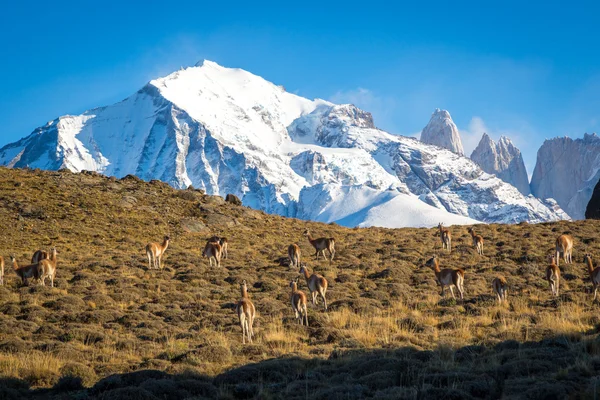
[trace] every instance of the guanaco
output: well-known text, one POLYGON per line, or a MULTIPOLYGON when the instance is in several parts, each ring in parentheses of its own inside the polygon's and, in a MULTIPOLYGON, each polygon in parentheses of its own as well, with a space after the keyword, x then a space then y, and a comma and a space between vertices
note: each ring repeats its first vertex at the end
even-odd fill
POLYGON ((573 241, 572 236, 564 234, 559 236, 556 240, 556 265, 559 266, 560 255, 562 252, 563 258, 565 263, 568 264, 572 263, 572 259, 573 241))
POLYGON ((324 309, 327 310, 326 291, 327 291, 328 283, 326 279, 322 276, 318 274, 314 273, 310 276, 308 272, 305 265, 303 264, 298 272, 305 277, 310 294, 312 298, 312 304, 316 306, 317 304, 317 295, 320 295, 323 300, 324 304, 324 309))
POLYGON ((29 279, 35 278, 35 276, 37 273, 37 264, 32 264, 23 266, 19 266, 14 255, 10 255, 11 261, 13 269, 17 275, 22 279, 22 285, 29 286, 29 279))
POLYGON ((448 229, 443 227, 443 223, 439 222, 438 227, 442 244, 442 248, 451 251, 451 233, 448 229))
POLYGON ((598 287, 600 284, 600 267, 596 267, 594 268, 591 256, 590 254, 586 254, 584 258, 584 262, 586 262, 590 276, 594 291, 594 301, 596 300, 598 287))
POLYGON ((1 255, 0 258, 0 285, 4 285, 4 268, 5 264, 4 259, 1 255))
POLYGON ((483 248, 484 240, 482 236, 476 234, 472 227, 471 226, 468 230, 472 238, 473 243, 473 247, 475 247, 479 255, 483 255, 483 248))
POLYGON ((295 244, 290 244, 288 248, 288 255, 290 262, 290 267, 294 268, 300 265, 300 255, 301 255, 299 246, 295 244))
POLYGON ((32 257, 31 262, 31 264, 36 264, 40 262, 41 260, 50 258, 49 257, 49 254, 45 251, 41 250, 37 250, 32 257))
POLYGON ((209 242, 217 242, 221 245, 222 251, 222 258, 227 259, 228 257, 228 241, 226 237, 213 236, 206 241, 209 242))
POLYGON ((494 278, 492 282, 492 287, 494 292, 498 298, 499 303, 506 302, 507 300, 507 295, 508 291, 507 287, 507 283, 506 279, 502 276, 497 276, 499 277, 494 278))
POLYGON ((461 300, 464 298, 464 275, 465 273, 463 269, 440 269, 438 257, 435 254, 431 259, 427 261, 425 265, 433 268, 436 277, 436 281, 441 285, 441 296, 444 297, 444 290, 445 286, 449 287, 453 298, 456 299, 453 290, 453 286, 456 287, 459 292, 461 300))
POLYGON ((547 266, 546 271, 546 280, 549 282, 552 293, 555 297, 559 295, 560 274, 560 270, 556 262, 556 258, 553 254, 550 258, 551 264, 547 266))
POLYGON ((306 326, 308 327, 307 304, 307 299, 305 294, 297 288, 298 279, 290 281, 291 293, 291 304, 295 315, 295 319, 299 321, 300 325, 304 325, 304 321, 306 322, 306 326))
POLYGON ((169 235, 164 237, 162 244, 154 242, 148 243, 146 246, 146 253, 148 258, 149 264, 149 269, 162 269, 161 260, 163 255, 166 251, 169 245, 170 239, 169 235))
POLYGON ((330 262, 332 262, 335 254, 335 240, 333 237, 329 238, 321 237, 322 238, 313 239, 310 233, 309 229, 306 229, 304 234, 307 238, 312 246, 314 247, 316 251, 315 255, 315 259, 319 260, 318 259, 319 254, 322 254, 323 258, 327 259, 325 255, 325 250, 327 250, 330 256, 330 262))
POLYGON ((39 279, 41 285, 45 287, 45 282, 46 278, 50 278, 51 287, 54 287, 53 283, 56 274, 57 264, 57 252, 56 248, 52 248, 50 254, 50 259, 42 259, 37 265, 37 271, 35 274, 36 278, 39 279))
POLYGON ((240 325, 242 329, 243 339, 243 345, 246 341, 246 337, 248 338, 248 342, 252 344, 253 338, 253 323, 255 316, 255 307, 251 300, 249 299, 247 291, 247 284, 245 280, 240 284, 241 294, 241 298, 238 302, 236 308, 239 320, 240 325))
POLYGON ((220 263, 222 255, 222 248, 219 242, 207 242, 202 252, 202 257, 206 257, 209 258, 209 263, 212 268, 213 263, 213 259, 214 259, 218 268, 222 265, 220 263))

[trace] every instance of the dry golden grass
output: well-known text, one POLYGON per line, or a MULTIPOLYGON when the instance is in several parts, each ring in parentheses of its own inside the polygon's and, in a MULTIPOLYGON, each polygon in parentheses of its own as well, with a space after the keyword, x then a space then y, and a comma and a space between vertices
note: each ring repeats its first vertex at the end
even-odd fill
MULTIPOLYGON (((10 170, 0 168, 0 215, 5 227, 0 239, 0 256, 14 253, 23 264, 37 248, 57 247, 60 255, 55 287, 22 287, 8 265, 4 287, 0 287, 0 375, 22 379, 35 388, 56 385, 61 376, 80 376, 87 387, 112 374, 151 369, 173 374, 197 374, 226 377, 250 363, 260 363, 273 358, 295 356, 309 364, 283 364, 300 369, 299 378, 317 365, 351 360, 346 355, 356 353, 359 361, 370 351, 385 349, 385 357, 413 360, 413 354, 392 351, 409 347, 432 359, 423 365, 427 370, 403 370, 392 381, 398 383, 417 378, 424 382, 401 393, 383 393, 380 384, 364 382, 368 392, 346 393, 347 397, 409 397, 440 386, 462 388, 471 380, 426 382, 428 376, 472 364, 457 364, 455 353, 481 344, 490 349, 508 340, 538 341, 561 334, 582 345, 569 370, 595 371, 600 346, 587 344, 595 339, 599 324, 598 305, 591 302, 590 286, 582 255, 589 252, 600 259, 599 229, 595 221, 511 225, 482 225, 476 229, 485 239, 485 256, 477 256, 465 227, 452 226, 453 253, 442 251, 436 229, 352 229, 280 217, 224 203, 221 198, 204 195, 197 191, 176 191, 164 183, 102 177, 91 174, 10 170), (298 243, 309 269, 327 277, 329 311, 309 305, 309 328, 296 325, 289 301, 289 280, 298 276, 299 272, 279 263, 290 243, 298 243), (547 256, 552 250, 555 237, 566 232, 575 238, 574 264, 562 266, 561 297, 554 299, 543 277, 547 256), (432 271, 423 264, 434 252, 440 256, 442 266, 465 269, 465 302, 441 297, 432 271), (249 294, 257 309, 254 344, 243 346, 234 305, 239 296, 239 284, 244 278, 249 284, 249 294), (229 238, 229 258, 222 261, 223 268, 210 268, 200 254, 206 238, 215 234, 229 238), (312 248, 302 234, 307 227, 316 236, 336 237, 336 260, 331 264, 322 260, 314 262, 312 248), (148 270, 144 250, 145 243, 158 240, 167 233, 173 240, 163 259, 163 271, 148 270), (508 305, 497 305, 490 283, 497 274, 507 277, 509 288, 508 305)), ((495 353, 486 357, 487 368, 503 367, 507 361, 495 353)), ((328 398, 324 387, 303 394, 328 398)), ((227 398, 231 383, 224 382, 219 394, 227 398)), ((256 393, 266 396, 268 390, 261 386, 256 393)), ((319 373, 328 376, 328 367, 322 366, 319 373)), ((309 293, 303 278, 299 288, 309 293)), ((486 395, 511 392, 506 388, 486 395)))

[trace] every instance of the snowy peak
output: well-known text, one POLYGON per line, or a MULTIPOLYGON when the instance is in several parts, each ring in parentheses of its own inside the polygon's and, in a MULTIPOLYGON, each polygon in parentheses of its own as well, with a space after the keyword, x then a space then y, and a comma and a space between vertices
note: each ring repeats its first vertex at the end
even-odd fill
POLYGON ((515 146, 509 138, 502 136, 497 143, 486 133, 484 133, 477 147, 472 153, 470 158, 486 172, 497 176, 504 181, 514 186, 524 195, 530 195, 528 176, 520 150, 515 146))
MULTIPOLYGON (((154 80, 126 99, 110 106, 93 109, 76 116, 64 116, 50 122, 23 139, 0 149, 0 166, 51 169, 68 168, 74 171, 91 170, 118 177, 134 174, 146 180, 159 179, 179 188, 191 185, 217 195, 236 194, 244 205, 285 216, 355 226, 432 226, 439 222, 452 223, 543 221, 562 219, 566 217, 557 205, 521 195, 514 187, 483 171, 472 161, 451 151, 410 138, 390 134, 376 128, 371 114, 350 104, 337 105, 321 100, 311 100, 289 93, 285 89, 242 69, 227 68, 206 60, 196 65, 154 80)), ((446 111, 436 110, 430 127, 460 144, 459 134, 446 111)))
POLYGON ((459 155, 464 155, 464 151, 459 132, 451 117, 449 112, 445 110, 436 109, 433 113, 429 122, 426 127, 422 130, 420 140, 425 143, 434 145, 445 148, 459 155))

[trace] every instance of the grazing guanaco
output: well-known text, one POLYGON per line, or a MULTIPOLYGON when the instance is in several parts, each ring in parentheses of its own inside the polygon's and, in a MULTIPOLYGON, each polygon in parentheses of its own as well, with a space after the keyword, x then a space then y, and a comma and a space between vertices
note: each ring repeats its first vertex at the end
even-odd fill
POLYGON ((315 259, 319 260, 318 259, 319 254, 322 254, 323 258, 327 259, 325 255, 325 250, 327 250, 330 256, 330 263, 333 259, 335 254, 335 240, 333 237, 329 238, 321 237, 322 238, 313 239, 310 233, 309 229, 306 229, 304 234, 307 238, 316 251, 315 255, 315 259))
POLYGON ((228 241, 226 237, 213 236, 206 241, 209 242, 217 242, 221 245, 223 258, 227 259, 228 257, 228 241))
POLYGON ((556 265, 559 266, 560 255, 562 252, 563 258, 565 263, 568 264, 572 263, 573 238, 569 235, 564 234, 559 236, 556 240, 556 265))
POLYGON ((304 321, 306 322, 306 326, 308 327, 307 304, 307 300, 306 296, 302 291, 298 290, 297 285, 298 279, 290 281, 291 293, 291 303, 295 316, 296 320, 299 320, 300 325, 304 325, 304 321))
POLYGON ((321 296, 324 302, 324 309, 327 310, 326 291, 327 291, 328 283, 326 279, 321 275, 314 273, 310 276, 308 272, 305 265, 303 264, 298 272, 305 277, 312 299, 312 304, 316 306, 317 304, 317 295, 321 296))
POLYGON ((443 223, 439 222, 438 227, 442 244, 442 248, 451 251, 451 233, 448 229, 443 227, 443 223))
POLYGON ((0 258, 0 285, 4 285, 4 268, 5 264, 4 259, 1 255, 0 258))
POLYGON ((46 278, 50 278, 51 287, 53 287, 53 284, 56 273, 57 265, 57 252, 56 248, 52 248, 50 254, 50 259, 42 259, 37 265, 37 271, 35 274, 36 278, 39 279, 41 285, 45 286, 45 282, 46 278))
POLYGON ((590 254, 586 254, 584 258, 584 262, 586 262, 592 283, 594 291, 594 301, 596 300, 598 287, 600 284, 600 267, 596 267, 594 268, 591 256, 590 254))
POLYGON ((299 246, 295 244, 290 244, 288 248, 288 255, 290 262, 290 267, 294 268, 300 265, 300 255, 301 255, 299 246))
POLYGON ((202 252, 202 257, 208 257, 211 268, 213 264, 213 259, 214 259, 218 268, 222 265, 220 263, 222 255, 222 248, 219 242, 207 242, 202 252))
POLYGON ((483 255, 483 248, 484 240, 482 236, 475 233, 472 227, 471 226, 468 230, 472 238, 473 243, 473 247, 475 247, 479 255, 483 255))
POLYGON ((37 250, 32 257, 31 262, 32 264, 36 264, 40 262, 41 260, 45 259, 49 259, 49 254, 45 251, 41 250, 37 250))
POLYGON ((441 285, 441 296, 444 297, 444 290, 445 286, 449 287, 453 298, 456 299, 453 290, 453 286, 456 287, 459 292, 461 300, 464 298, 464 275, 465 273, 463 269, 440 269, 438 257, 435 254, 431 259, 427 261, 425 265, 433 268, 436 277, 436 281, 441 285))
POLYGON ((507 287, 507 283, 506 279, 502 276, 497 276, 499 277, 494 278, 492 282, 492 287, 494 292, 498 298, 499 303, 505 302, 507 301, 506 299, 508 291, 507 287))
POLYGON ((148 243, 146 246, 146 253, 148 258, 149 264, 149 269, 162 269, 161 260, 163 255, 166 251, 169 245, 170 240, 170 236, 165 236, 163 240, 162 244, 154 242, 148 243))
POLYGON ((558 296, 559 294, 560 274, 560 270, 556 263, 556 258, 553 254, 551 257, 550 255, 551 264, 547 266, 546 271, 546 278, 550 285, 550 287, 554 296, 558 296))
POLYGON ((17 275, 22 279, 22 285, 29 286, 29 279, 35 278, 37 273, 37 264, 32 264, 23 266, 19 266, 14 255, 10 255, 11 261, 13 269, 17 275))
POLYGON ((238 302, 236 307, 236 311, 238 315, 240 325, 242 329, 243 339, 243 344, 245 344, 246 337, 248 338, 248 342, 252 344, 253 334, 253 323, 255 316, 255 307, 251 300, 249 299, 247 291, 247 285, 245 280, 240 284, 241 294, 241 298, 238 302))

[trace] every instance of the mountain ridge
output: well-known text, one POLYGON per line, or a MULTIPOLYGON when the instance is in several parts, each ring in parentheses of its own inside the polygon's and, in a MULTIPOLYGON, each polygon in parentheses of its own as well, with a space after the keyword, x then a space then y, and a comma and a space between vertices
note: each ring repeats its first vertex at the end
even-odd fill
POLYGON ((69 168, 74 171, 90 170, 120 177, 132 173, 146 180, 160 179, 180 189, 192 185, 211 194, 235 193, 248 206, 280 215, 327 222, 351 221, 360 226, 388 224, 390 210, 406 208, 413 210, 405 220, 395 217, 396 227, 409 223, 418 226, 438 225, 426 215, 442 217, 442 222, 470 223, 481 222, 538 222, 567 218, 556 205, 523 196, 513 187, 482 171, 470 160, 446 150, 405 137, 393 135, 376 128, 371 114, 352 105, 337 105, 321 99, 310 100, 287 92, 281 87, 242 69, 226 68, 205 60, 200 67, 190 67, 151 81, 133 95, 114 105, 91 109, 78 116, 61 117, 37 129, 28 137, 0 149, 0 165, 49 169, 69 168), (395 208, 377 209, 392 200, 399 205, 395 208), (334 213, 329 212, 334 203, 341 204, 334 213), (352 202, 344 201, 345 194, 352 197, 352 202))

